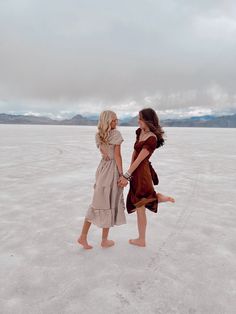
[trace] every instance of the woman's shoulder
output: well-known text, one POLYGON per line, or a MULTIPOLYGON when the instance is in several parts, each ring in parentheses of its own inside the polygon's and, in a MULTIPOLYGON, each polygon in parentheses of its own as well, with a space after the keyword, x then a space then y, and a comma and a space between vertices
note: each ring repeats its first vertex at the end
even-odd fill
POLYGON ((153 132, 153 135, 150 135, 147 139, 142 142, 142 148, 146 148, 147 149, 151 152, 153 152, 157 147, 157 137, 153 132))
MULTIPOLYGON (((155 140, 156 139, 157 141, 157 135, 153 132, 151 131, 145 140, 145 141, 149 139, 151 136, 152 139, 150 140, 155 140)), ((135 132, 136 132, 137 137, 138 139, 142 130, 140 129, 142 128, 137 128, 135 132)))
POLYGON ((149 135, 146 140, 148 140, 150 137, 150 140, 157 140, 157 135, 155 133, 151 132, 150 131, 149 135))
POLYGON ((124 140, 122 136, 120 131, 117 129, 112 129, 111 131, 110 129, 109 138, 109 143, 112 144, 121 144, 124 140))
POLYGON ((110 130, 110 134, 113 134, 111 135, 116 134, 121 134, 121 132, 117 129, 115 128, 110 130))
POLYGON ((122 137, 121 133, 118 129, 114 128, 116 129, 111 129, 109 133, 109 137, 110 139, 120 137, 122 137))

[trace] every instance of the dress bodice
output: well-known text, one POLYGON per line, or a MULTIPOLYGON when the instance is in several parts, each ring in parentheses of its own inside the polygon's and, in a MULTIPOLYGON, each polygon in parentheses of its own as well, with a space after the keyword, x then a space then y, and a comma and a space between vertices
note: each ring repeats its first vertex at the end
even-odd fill
POLYGON ((150 171, 152 178, 154 184, 157 185, 159 182, 159 180, 156 172, 152 166, 151 161, 150 163, 149 159, 157 147, 157 138, 155 134, 149 136, 146 140, 140 141, 139 140, 140 135, 141 131, 141 127, 136 130, 136 141, 134 145, 134 148, 136 152, 136 154, 134 158, 134 160, 137 158, 140 152, 143 148, 146 148, 149 152, 149 153, 139 166, 144 167, 145 167, 145 163, 146 164, 150 171))
MULTIPOLYGON (((103 147, 107 150, 110 160, 114 160, 114 153, 115 145, 120 145, 124 140, 119 130, 115 129, 111 129, 108 138, 108 144, 105 146, 103 147)), ((101 148, 100 147, 101 144, 99 140, 98 134, 96 134, 95 139, 97 148, 101 148)))
POLYGON ((157 147, 157 139, 155 134, 150 135, 146 140, 140 141, 139 140, 140 134, 141 132, 141 128, 138 128, 136 131, 136 140, 134 146, 135 151, 137 152, 136 157, 144 147, 145 148, 149 151, 149 155, 145 158, 149 159, 152 154, 157 147))

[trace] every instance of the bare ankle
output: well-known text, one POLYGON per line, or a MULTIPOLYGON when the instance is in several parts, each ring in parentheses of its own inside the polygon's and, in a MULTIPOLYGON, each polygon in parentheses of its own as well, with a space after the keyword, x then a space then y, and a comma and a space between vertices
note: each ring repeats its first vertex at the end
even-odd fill
POLYGON ((86 240, 87 238, 87 234, 81 234, 80 237, 80 239, 86 240))

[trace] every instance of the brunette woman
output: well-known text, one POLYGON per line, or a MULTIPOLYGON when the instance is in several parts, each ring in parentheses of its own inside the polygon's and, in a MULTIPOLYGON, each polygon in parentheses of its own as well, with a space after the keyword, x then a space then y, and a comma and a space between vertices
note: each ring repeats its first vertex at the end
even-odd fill
POLYGON ((137 215, 138 232, 139 234, 138 238, 129 240, 129 243, 135 245, 144 247, 146 244, 146 227, 147 223, 146 214, 146 208, 155 213, 157 213, 158 207, 158 203, 165 202, 175 202, 174 198, 155 192, 153 184, 157 185, 159 181, 157 174, 150 163, 149 159, 155 150, 164 144, 164 137, 163 139, 164 132, 160 126, 158 117, 155 111, 151 108, 147 108, 140 111, 138 119, 139 128, 136 131, 136 141, 134 145, 134 150, 132 156, 130 167, 126 173, 119 179, 119 186, 123 187, 127 185, 129 180, 130 182, 129 191, 127 197, 126 204, 127 212, 130 214, 136 211, 137 215))

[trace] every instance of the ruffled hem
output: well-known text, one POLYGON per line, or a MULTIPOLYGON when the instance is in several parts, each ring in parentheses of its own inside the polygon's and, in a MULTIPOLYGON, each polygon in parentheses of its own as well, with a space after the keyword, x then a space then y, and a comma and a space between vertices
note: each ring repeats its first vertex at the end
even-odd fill
POLYGON ((157 213, 158 209, 158 198, 156 197, 144 197, 139 200, 137 201, 139 202, 131 202, 131 198, 130 195, 128 195, 126 205, 128 214, 130 214, 136 211, 136 209, 143 206, 153 212, 157 213))
POLYGON ((98 227, 103 228, 109 228, 115 225, 119 225, 126 224, 126 219, 125 214, 124 212, 120 213, 121 212, 117 213, 117 215, 116 219, 113 219, 112 210, 113 209, 96 209, 91 206, 90 206, 87 213, 85 217, 87 221, 88 221, 92 223, 98 227))
POLYGON ((152 202, 157 201, 157 198, 142 198, 142 199, 133 205, 137 208, 152 202))

